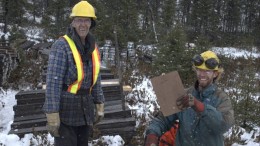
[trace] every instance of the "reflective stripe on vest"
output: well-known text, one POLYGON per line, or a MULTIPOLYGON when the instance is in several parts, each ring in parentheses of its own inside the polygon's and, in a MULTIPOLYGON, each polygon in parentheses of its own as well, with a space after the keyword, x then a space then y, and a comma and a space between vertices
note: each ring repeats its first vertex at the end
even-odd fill
POLYGON ((93 81, 92 85, 90 89, 90 94, 92 89, 92 88, 95 84, 97 80, 99 74, 101 62, 100 64, 100 55, 97 47, 95 44, 95 48, 93 52, 92 53, 92 58, 93 74, 93 81))
MULTIPOLYGON (((81 56, 79 53, 73 40, 71 39, 66 35, 63 36, 68 43, 72 52, 76 64, 77 70, 77 79, 74 83, 69 86, 67 91, 71 93, 76 94, 79 89, 80 89, 82 81, 83 81, 84 77, 83 63, 82 62, 81 56)), ((100 68, 100 57, 98 49, 96 45, 95 44, 95 48, 93 52, 92 53, 92 59, 93 73, 92 84, 90 88, 90 92, 88 93, 91 93, 92 88, 95 84, 97 80, 99 74, 100 68)))

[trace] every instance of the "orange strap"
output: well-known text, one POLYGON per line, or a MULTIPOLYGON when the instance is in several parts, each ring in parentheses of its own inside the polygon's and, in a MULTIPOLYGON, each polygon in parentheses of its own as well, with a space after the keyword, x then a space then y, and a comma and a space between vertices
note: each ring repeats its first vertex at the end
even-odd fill
POLYGON ((176 120, 170 130, 164 133, 160 138, 159 142, 159 146, 175 146, 175 142, 177 131, 178 133, 179 124, 176 120))
POLYGON ((92 82, 93 82, 91 87, 90 88, 90 94, 92 89, 92 88, 95 84, 97 80, 100 70, 101 63, 100 59, 100 55, 96 44, 95 47, 95 48, 92 54, 92 58, 93 70, 93 78, 92 82))

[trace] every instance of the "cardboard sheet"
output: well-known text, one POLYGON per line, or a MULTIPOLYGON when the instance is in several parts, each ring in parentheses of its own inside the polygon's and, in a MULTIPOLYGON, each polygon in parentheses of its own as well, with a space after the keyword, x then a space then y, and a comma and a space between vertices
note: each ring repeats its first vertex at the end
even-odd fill
POLYGON ((185 94, 184 87, 181 80, 179 75, 177 71, 174 71, 157 77, 152 78, 151 81, 153 86, 153 90, 154 90, 157 97, 157 100, 160 106, 162 112, 164 116, 167 116, 181 111, 177 108, 176 101, 177 98, 185 94))

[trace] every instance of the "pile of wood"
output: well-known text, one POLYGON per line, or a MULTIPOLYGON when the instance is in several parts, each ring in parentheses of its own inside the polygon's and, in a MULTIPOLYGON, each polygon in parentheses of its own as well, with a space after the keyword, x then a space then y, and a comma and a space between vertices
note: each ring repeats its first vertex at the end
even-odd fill
POLYGON ((9 42, 7 41, 2 41, 0 38, 0 86, 4 83, 2 82, 6 82, 6 79, 9 74, 10 74, 10 69, 11 71, 14 67, 16 63, 17 58, 17 54, 14 49, 11 48, 9 42))
MULTIPOLYGON (((96 126, 98 133, 94 133, 94 135, 100 135, 98 136, 107 135, 119 135, 123 138, 126 143, 129 143, 135 134, 135 127, 136 123, 134 118, 131 115, 131 111, 125 106, 123 93, 122 88, 119 83, 118 79, 113 79, 113 75, 109 72, 111 70, 103 69, 101 70, 102 82, 102 86, 106 102, 105 103, 105 116, 103 120, 96 126)), ((45 115, 42 110, 42 108, 45 98, 45 90, 36 90, 32 91, 21 91, 17 93, 15 97, 17 101, 17 105, 13 107, 15 113, 13 125, 12 123, 11 128, 10 134, 16 134, 22 137, 28 133, 32 133, 36 135, 39 134, 47 133, 45 125, 46 125, 46 119, 45 115)))

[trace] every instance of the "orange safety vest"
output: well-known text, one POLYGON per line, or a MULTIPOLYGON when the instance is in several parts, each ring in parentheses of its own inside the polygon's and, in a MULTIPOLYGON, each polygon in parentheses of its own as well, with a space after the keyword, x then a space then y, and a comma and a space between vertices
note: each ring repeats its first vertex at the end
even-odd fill
POLYGON ((159 142, 159 146, 175 146, 175 142, 177 131, 178 133, 179 126, 179 122, 177 121, 175 121, 173 125, 170 130, 169 130, 163 134, 160 138, 159 142))
MULTIPOLYGON (((63 37, 67 42, 69 45, 71 50, 76 64, 77 72, 77 76, 78 76, 76 81, 68 87, 67 91, 71 93, 76 94, 79 89, 80 89, 81 85, 82 82, 84 78, 84 74, 83 65, 80 53, 79 53, 73 40, 66 35, 63 36, 63 37)), ((100 55, 96 44, 93 52, 92 53, 92 59, 93 73, 93 77, 92 84, 90 88, 90 92, 88 93, 91 93, 92 88, 95 84, 97 80, 99 74, 100 68, 100 55)))

